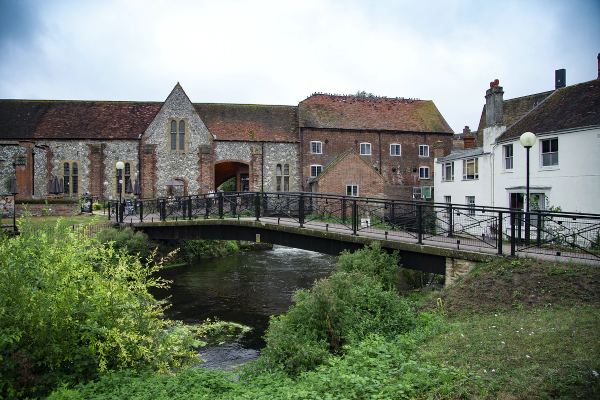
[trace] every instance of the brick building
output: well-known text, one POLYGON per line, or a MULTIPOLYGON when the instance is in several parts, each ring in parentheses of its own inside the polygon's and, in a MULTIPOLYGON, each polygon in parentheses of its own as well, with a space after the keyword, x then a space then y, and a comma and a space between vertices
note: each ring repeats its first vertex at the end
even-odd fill
POLYGON ((87 192, 103 200, 133 195, 125 190, 138 180, 143 197, 202 194, 215 189, 234 176, 237 190, 262 191, 314 191, 344 194, 348 179, 364 173, 363 185, 373 182, 363 189, 357 188, 361 196, 370 196, 409 199, 423 187, 433 187, 433 145, 450 151, 452 131, 432 101, 395 98, 363 97, 315 94, 295 106, 192 103, 178 83, 164 102, 56 101, 0 100, 0 193, 8 193, 13 176, 17 177, 20 198, 42 198, 51 194, 50 179, 57 176, 63 185, 61 196, 77 197, 87 192), (311 184, 320 173, 329 169, 330 173, 311 184), (122 171, 116 169, 118 161, 125 165, 122 171), (164 185, 174 181, 179 185, 164 185))

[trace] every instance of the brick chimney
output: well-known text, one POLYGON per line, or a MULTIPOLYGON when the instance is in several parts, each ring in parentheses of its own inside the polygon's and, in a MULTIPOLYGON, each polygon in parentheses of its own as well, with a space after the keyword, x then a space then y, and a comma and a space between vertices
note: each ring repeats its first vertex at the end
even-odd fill
POLYGON ((564 69, 560 69, 555 71, 555 89, 557 90, 566 86, 566 70, 564 69))
POLYGON ((469 138, 464 138, 464 149, 471 149, 475 147, 475 138, 471 137, 467 137, 469 138))
POLYGON ((485 108, 486 112, 486 125, 483 132, 483 148, 484 152, 490 152, 492 145, 498 136, 502 134, 505 131, 506 127, 503 122, 503 88, 499 84, 498 78, 496 80, 490 83, 490 88, 486 92, 486 104, 485 108))
POLYGON ((490 83, 490 88, 486 92, 486 126, 488 127, 496 125, 503 125, 503 88, 499 84, 499 80, 497 79, 490 83))

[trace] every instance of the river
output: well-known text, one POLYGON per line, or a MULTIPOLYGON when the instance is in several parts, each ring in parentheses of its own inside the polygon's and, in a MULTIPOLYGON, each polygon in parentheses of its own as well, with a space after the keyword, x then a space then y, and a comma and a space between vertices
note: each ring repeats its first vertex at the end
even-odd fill
POLYGON ((272 250, 246 252, 226 257, 199 260, 193 264, 166 269, 160 272, 160 276, 173 282, 169 290, 152 290, 154 297, 161 300, 170 295, 171 306, 166 313, 166 317, 182 321, 187 324, 197 324, 209 318, 238 323, 249 326, 253 329, 244 335, 240 340, 218 346, 201 348, 200 356, 207 361, 203 366, 210 368, 224 368, 254 360, 260 355, 259 351, 265 344, 262 338, 271 315, 279 315, 285 313, 291 305, 292 294, 298 289, 311 287, 317 279, 328 276, 334 268, 335 257, 318 253, 280 246, 275 246, 272 250))

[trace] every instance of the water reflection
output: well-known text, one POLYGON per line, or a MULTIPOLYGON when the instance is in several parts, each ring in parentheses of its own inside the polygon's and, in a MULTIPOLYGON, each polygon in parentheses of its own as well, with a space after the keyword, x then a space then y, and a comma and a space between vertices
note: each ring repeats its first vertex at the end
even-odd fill
POLYGON ((171 294, 172 307, 166 313, 168 318, 181 320, 188 324, 200 323, 208 318, 236 322, 253 327, 252 331, 246 334, 238 343, 228 344, 212 349, 202 349, 202 357, 211 361, 210 366, 221 366, 247 361, 256 357, 258 350, 264 346, 263 336, 270 316, 285 313, 291 305, 291 296, 298 288, 310 288, 316 279, 328 276, 334 268, 335 257, 318 253, 280 246, 276 246, 271 251, 247 252, 239 255, 198 261, 193 264, 161 271, 160 276, 173 281, 170 290, 154 290, 153 294, 160 300, 171 294))

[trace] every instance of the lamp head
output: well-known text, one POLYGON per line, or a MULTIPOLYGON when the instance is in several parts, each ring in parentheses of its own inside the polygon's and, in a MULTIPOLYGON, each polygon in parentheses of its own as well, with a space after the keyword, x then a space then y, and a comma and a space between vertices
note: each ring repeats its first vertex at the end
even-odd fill
POLYGON ((124 169, 124 163, 122 161, 118 161, 116 164, 116 169, 120 170, 124 169))
POLYGON ((524 132, 520 137, 520 143, 526 148, 530 148, 535 144, 537 139, 535 135, 531 132, 524 132))

